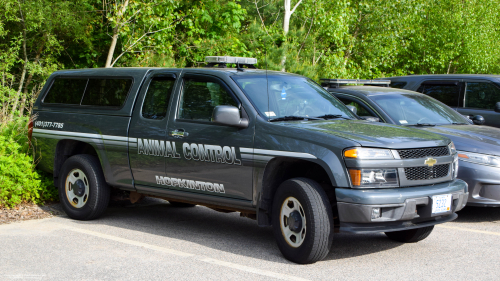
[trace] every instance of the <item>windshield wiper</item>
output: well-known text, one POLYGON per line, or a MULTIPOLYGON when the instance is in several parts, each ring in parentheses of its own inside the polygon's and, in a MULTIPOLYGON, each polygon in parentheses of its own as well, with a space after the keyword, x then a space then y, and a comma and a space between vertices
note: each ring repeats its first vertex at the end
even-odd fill
POLYGON ((468 123, 462 122, 452 122, 451 125, 470 125, 468 123))
POLYGON ((417 124, 412 124, 407 126, 417 126, 421 127, 428 126, 436 126, 436 124, 426 123, 415 123, 417 124))
POLYGON ((320 118, 314 117, 295 116, 294 116, 282 116, 284 117, 274 118, 269 120, 269 122, 284 121, 302 120, 320 120, 320 118))
POLYGON ((334 119, 341 118, 351 120, 351 118, 345 117, 343 115, 339 114, 324 114, 326 115, 318 116, 315 118, 330 119, 334 119))

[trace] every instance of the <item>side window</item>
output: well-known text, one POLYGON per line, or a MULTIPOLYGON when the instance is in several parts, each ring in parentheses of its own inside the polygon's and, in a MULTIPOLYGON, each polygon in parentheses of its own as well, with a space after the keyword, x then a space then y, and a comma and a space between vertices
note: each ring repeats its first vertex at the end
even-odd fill
POLYGON ((408 82, 391 82, 390 85, 390 87, 394 88, 398 88, 401 89, 405 87, 407 83, 408 82))
POLYGON ((376 115, 370 111, 368 109, 363 103, 349 99, 337 96, 345 105, 349 105, 354 106, 357 110, 357 115, 360 116, 372 116, 376 117, 376 115))
POLYGON ((60 78, 55 78, 53 83, 48 93, 44 99, 42 103, 63 104, 72 104, 79 105, 80 103, 87 84, 87 79, 60 78))
POLYGON ((456 107, 458 106, 460 91, 460 86, 452 84, 422 84, 417 91, 430 96, 438 100, 451 107, 456 107))
POLYGON ((237 106, 237 104, 230 94, 225 89, 222 85, 217 82, 194 79, 185 79, 184 84, 183 91, 180 103, 179 114, 179 119, 184 119, 204 121, 212 121, 212 115, 214 107, 221 105, 228 105, 237 106))
POLYGON ((149 119, 162 119, 166 116, 167 112, 168 105, 173 87, 175 82, 175 78, 165 78, 153 78, 150 83, 144 101, 142 109, 142 117, 149 119))
POLYGON ((132 79, 123 79, 109 78, 107 79, 89 79, 88 85, 83 98, 82 105, 104 106, 117 107, 121 107, 124 103, 131 87, 132 83, 132 79))
POLYGON ((496 103, 500 101, 500 89, 494 85, 490 83, 486 82, 467 82, 464 107, 472 108, 489 109, 494 109, 496 103))

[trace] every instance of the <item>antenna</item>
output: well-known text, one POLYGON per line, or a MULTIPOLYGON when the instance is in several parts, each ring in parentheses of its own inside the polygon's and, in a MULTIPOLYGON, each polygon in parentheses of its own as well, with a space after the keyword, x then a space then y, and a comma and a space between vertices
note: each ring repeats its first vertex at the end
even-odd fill
POLYGON ((268 119, 269 122, 270 118, 270 102, 269 91, 268 74, 268 69, 267 52, 267 48, 265 52, 266 68, 266 88, 268 104, 268 111, 266 115, 267 115, 268 119))

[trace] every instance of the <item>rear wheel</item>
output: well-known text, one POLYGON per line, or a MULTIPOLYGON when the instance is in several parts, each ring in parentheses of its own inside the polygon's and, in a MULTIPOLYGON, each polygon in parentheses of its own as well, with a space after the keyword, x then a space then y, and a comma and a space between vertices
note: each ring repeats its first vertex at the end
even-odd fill
POLYGON ((281 184, 276 193, 273 202, 272 213, 273 231, 279 248, 284 257, 291 261, 302 264, 308 264, 321 260, 326 257, 332 244, 333 236, 333 222, 331 206, 325 192, 317 182, 306 178, 296 178, 285 181, 281 184))
POLYGON ((435 226, 428 226, 430 227, 426 227, 420 228, 407 230, 391 232, 385 232, 386 236, 391 239, 399 242, 408 243, 414 243, 423 240, 429 236, 432 231, 434 227, 435 226))
POLYGON ((60 175, 59 190, 59 195, 62 207, 68 216, 74 219, 83 220, 90 220, 99 217, 106 209, 109 203, 110 193, 110 189, 105 180, 98 158, 94 156, 82 154, 83 155, 75 155, 67 159, 63 165, 60 175))

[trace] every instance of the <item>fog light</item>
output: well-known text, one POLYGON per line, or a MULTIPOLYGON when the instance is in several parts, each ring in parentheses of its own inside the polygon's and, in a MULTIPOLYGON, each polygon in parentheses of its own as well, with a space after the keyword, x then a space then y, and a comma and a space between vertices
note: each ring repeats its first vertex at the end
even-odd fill
POLYGON ((372 220, 380 218, 380 208, 372 208, 372 213, 371 218, 372 220))

